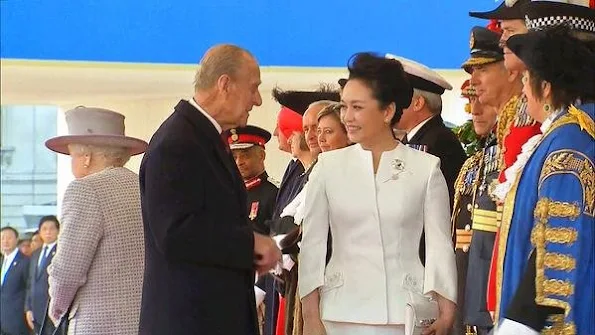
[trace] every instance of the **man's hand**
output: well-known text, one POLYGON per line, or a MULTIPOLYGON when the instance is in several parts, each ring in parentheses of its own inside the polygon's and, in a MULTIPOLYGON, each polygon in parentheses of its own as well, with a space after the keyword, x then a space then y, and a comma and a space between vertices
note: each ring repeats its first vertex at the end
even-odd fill
POLYGON ((282 255, 280 250, 275 242, 271 237, 255 233, 254 232, 254 253, 255 257, 254 262, 256 271, 260 274, 266 273, 270 270, 275 267, 277 263, 281 260, 282 255))
POLYGON ((34 325, 33 323, 34 319, 33 316, 33 312, 31 311, 26 311, 26 320, 29 327, 32 331, 34 329, 34 325))

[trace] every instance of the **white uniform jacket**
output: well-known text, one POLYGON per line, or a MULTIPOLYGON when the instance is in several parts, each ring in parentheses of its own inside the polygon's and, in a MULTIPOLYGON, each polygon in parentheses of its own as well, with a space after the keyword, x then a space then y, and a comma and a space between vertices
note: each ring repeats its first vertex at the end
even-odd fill
POLYGON ((436 293, 452 301, 456 301, 456 275, 455 257, 451 240, 449 198, 446 184, 440 169, 440 161, 437 157, 400 145, 382 154, 376 176, 373 170, 372 154, 357 144, 346 148, 321 154, 309 180, 305 203, 299 274, 299 293, 302 298, 318 288, 320 293, 321 319, 329 321, 374 324, 404 324, 405 309, 410 290, 422 294, 436 293), (422 229, 425 229, 426 253, 426 267, 421 264, 418 253, 422 229), (329 226, 332 234, 333 253, 329 264, 324 266, 329 226))

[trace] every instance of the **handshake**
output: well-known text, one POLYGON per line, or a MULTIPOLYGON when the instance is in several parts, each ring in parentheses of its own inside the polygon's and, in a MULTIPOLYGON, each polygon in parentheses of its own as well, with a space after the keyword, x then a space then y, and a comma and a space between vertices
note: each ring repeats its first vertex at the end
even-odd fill
POLYGON ((282 259, 282 254, 275 241, 271 237, 254 232, 254 265, 255 269, 259 275, 264 274, 268 272, 276 266, 282 259))

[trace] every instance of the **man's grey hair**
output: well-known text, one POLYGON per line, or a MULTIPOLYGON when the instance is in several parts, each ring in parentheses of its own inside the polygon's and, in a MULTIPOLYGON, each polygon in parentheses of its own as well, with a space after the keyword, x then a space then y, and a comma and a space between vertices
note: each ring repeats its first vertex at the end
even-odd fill
POLYGON ((422 97, 425 101, 425 102, 432 114, 437 115, 441 114, 442 108, 442 100, 441 95, 434 93, 421 90, 414 88, 413 95, 422 97))
POLYGON ((250 52, 240 47, 229 44, 223 44, 212 47, 208 50, 200 61, 199 67, 195 75, 194 82, 195 91, 202 90, 206 90, 212 88, 217 82, 222 75, 227 75, 235 79, 237 74, 248 58, 253 58, 250 52))

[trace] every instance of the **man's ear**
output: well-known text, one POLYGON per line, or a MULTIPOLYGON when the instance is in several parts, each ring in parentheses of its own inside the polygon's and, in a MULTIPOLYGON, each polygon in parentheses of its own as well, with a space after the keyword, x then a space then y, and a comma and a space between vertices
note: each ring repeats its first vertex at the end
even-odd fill
POLYGON ((223 74, 218 78, 217 83, 217 87, 218 91, 223 93, 226 94, 229 92, 231 84, 231 79, 229 75, 225 74, 223 74))
POLYGON ((513 82, 518 81, 520 82, 522 77, 522 73, 521 71, 513 70, 507 70, 508 72, 508 77, 507 79, 509 83, 515 83, 513 82))
POLYGON ((423 96, 418 96, 414 95, 412 99, 413 101, 414 111, 418 112, 424 108, 426 104, 426 100, 425 99, 423 96))

